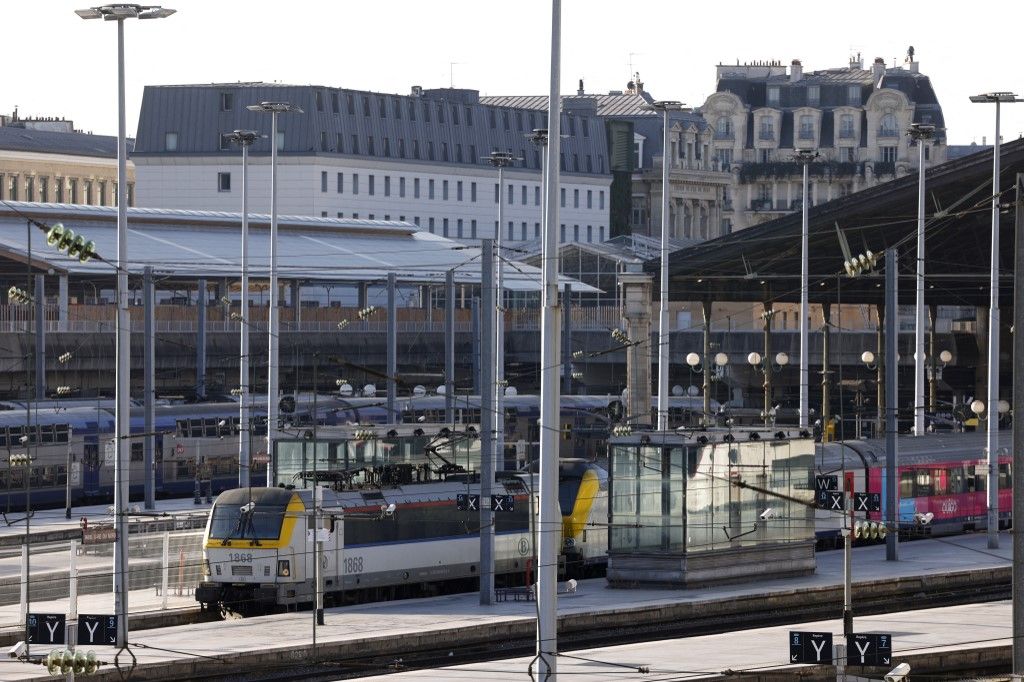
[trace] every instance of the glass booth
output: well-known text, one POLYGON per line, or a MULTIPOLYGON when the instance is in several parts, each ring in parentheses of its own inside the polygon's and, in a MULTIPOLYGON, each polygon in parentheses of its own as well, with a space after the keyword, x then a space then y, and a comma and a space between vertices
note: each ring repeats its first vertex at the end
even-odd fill
POLYGON ((713 429, 697 431, 647 432, 615 437, 609 441, 610 464, 608 545, 609 549, 608 581, 618 586, 659 584, 684 586, 743 580, 753 576, 799 575, 813 572, 815 567, 814 540, 813 439, 792 431, 761 429, 713 429))

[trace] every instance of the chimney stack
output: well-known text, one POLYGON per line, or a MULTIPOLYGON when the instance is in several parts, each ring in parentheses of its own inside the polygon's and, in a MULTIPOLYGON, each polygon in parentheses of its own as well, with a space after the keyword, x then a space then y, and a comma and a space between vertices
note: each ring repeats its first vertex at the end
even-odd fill
POLYGON ((582 96, 585 94, 584 89, 583 79, 582 78, 578 80, 580 81, 579 82, 577 95, 582 96))
POLYGON ((790 80, 792 82, 796 82, 802 79, 802 64, 799 59, 795 59, 791 61, 790 80))
POLYGON ((880 82, 886 70, 884 59, 880 57, 876 57, 872 66, 872 77, 873 85, 876 89, 880 86, 880 82))

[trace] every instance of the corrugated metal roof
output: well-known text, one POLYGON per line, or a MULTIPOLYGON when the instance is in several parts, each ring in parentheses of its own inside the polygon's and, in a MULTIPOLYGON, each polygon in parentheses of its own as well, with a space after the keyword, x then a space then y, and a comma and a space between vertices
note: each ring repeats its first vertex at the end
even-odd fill
MULTIPOLYGON (((584 95, 562 96, 563 108, 571 107, 573 103, 591 100, 595 102, 598 116, 603 117, 657 116, 658 112, 644 110, 640 107, 650 104, 653 100, 649 93, 643 92, 639 95, 630 94, 584 95)), ((481 103, 494 106, 530 109, 546 112, 548 108, 548 95, 526 95, 524 96, 485 96, 480 98, 481 103)))
MULTIPOLYGON (((0 150, 108 158, 115 159, 117 154, 117 137, 108 136, 29 129, 11 126, 0 126, 0 150)), ((128 140, 128 150, 132 149, 132 141, 128 140)))
MULTIPOLYGON (((418 229, 414 225, 396 221, 373 221, 293 216, 279 217, 278 268, 281 279, 348 282, 381 281, 392 271, 405 282, 441 282, 448 270, 454 269, 457 282, 480 283, 480 250, 418 229)), ((189 278, 237 276, 240 270, 241 213, 128 208, 128 270, 139 275, 147 265, 162 276, 189 278)), ((26 217, 50 225, 59 222, 95 242, 98 254, 112 260, 116 254, 116 207, 104 207, 0 201, 0 253, 24 262, 27 255, 26 217)), ((112 275, 112 264, 99 260, 81 263, 46 245, 42 230, 32 230, 33 260, 45 267, 77 275, 112 275)), ((254 277, 269 276, 269 215, 251 215, 250 220, 250 274, 254 277)), ((506 268, 505 285, 510 290, 533 291, 541 289, 541 270, 520 263, 514 268, 506 268)), ((574 281, 574 291, 598 291, 574 281)))
MULTIPOLYGON (((247 105, 264 101, 287 101, 302 108, 305 112, 279 115, 279 128, 284 137, 283 155, 292 155, 386 159, 399 162, 478 167, 487 163, 481 159, 493 150, 510 150, 523 159, 525 168, 539 169, 540 160, 525 152, 531 147, 525 136, 534 129, 547 126, 535 108, 510 108, 472 102, 472 91, 451 89, 425 90, 419 95, 398 95, 310 85, 300 86, 260 83, 231 83, 202 85, 148 86, 144 90, 135 156, 238 155, 237 147, 221 148, 221 135, 237 129, 270 130, 269 116, 246 110, 247 105), (176 133, 176 150, 166 150, 166 133, 176 133), (222 107, 222 94, 231 96, 230 108, 222 107)), ((562 142, 565 152, 594 157, 593 169, 601 167, 595 157, 607 157, 607 140, 597 115, 562 142)), ((253 145, 249 153, 261 155, 270 154, 270 139, 259 139, 253 145)), ((570 133, 569 125, 563 122, 563 132, 570 133)))

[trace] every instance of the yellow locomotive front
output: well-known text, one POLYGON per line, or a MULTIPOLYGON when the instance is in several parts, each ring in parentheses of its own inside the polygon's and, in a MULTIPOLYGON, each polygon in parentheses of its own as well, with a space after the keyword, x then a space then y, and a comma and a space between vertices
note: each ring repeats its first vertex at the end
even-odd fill
POLYGON ((226 491, 217 497, 210 515, 204 538, 204 580, 196 589, 196 600, 204 606, 223 604, 240 611, 260 610, 284 602, 297 600, 302 570, 303 548, 297 545, 295 539, 305 527, 305 505, 297 492, 280 488, 241 488, 226 491))

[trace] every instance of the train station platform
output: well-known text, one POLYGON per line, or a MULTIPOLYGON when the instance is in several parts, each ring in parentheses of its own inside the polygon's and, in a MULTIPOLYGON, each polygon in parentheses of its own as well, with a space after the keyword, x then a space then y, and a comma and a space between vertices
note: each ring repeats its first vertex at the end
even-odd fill
MULTIPOLYGON (((65 518, 65 508, 33 510, 29 525, 32 543, 56 542, 82 538, 82 519, 86 519, 89 526, 110 525, 114 521, 111 504, 72 506, 70 519, 65 518)), ((212 505, 204 500, 196 505, 192 497, 155 500, 155 510, 147 511, 141 501, 130 503, 129 523, 137 524, 146 521, 167 521, 195 516, 195 523, 202 527, 212 505)), ((0 525, 0 548, 17 546, 24 543, 25 533, 24 508, 16 508, 4 511, 0 525)))
MULTIPOLYGON (((355 670, 380 671, 380 661, 404 659, 405 666, 427 651, 433 657, 458 656, 468 649, 499 651, 509 642, 531 640, 534 631, 535 603, 508 601, 480 607, 477 593, 329 608, 323 626, 316 627, 316 652, 312 647, 314 617, 311 611, 137 631, 130 635, 131 652, 138 667, 131 679, 181 679, 307 669, 314 660, 329 661, 347 674, 355 670)), ((577 591, 559 599, 559 638, 570 656, 573 638, 596 628, 624 631, 659 622, 679 624, 704 618, 733 633, 707 636, 733 639, 708 640, 702 655, 662 644, 664 658, 645 659, 642 653, 615 656, 620 662, 653 665, 676 653, 681 655, 665 668, 703 673, 728 667, 779 666, 786 664, 786 631, 841 615, 843 552, 820 553, 815 575, 697 589, 610 589, 604 579, 580 581, 577 591), (746 639, 766 613, 776 620, 761 644, 746 639), (732 663, 723 663, 725 654, 737 657, 732 663), (795 625, 777 626, 781 617, 795 625), (722 656, 708 652, 721 646, 722 656)), ((855 629, 891 631, 898 654, 908 647, 979 647, 1008 636, 1009 611, 994 604, 965 607, 944 619, 952 624, 940 630, 941 615, 931 624, 923 614, 859 616, 858 609, 869 602, 888 610, 906 611, 927 603, 922 595, 967 593, 988 583, 1009 591, 1011 535, 1002 533, 1000 549, 988 551, 984 534, 900 543, 900 562, 886 562, 884 545, 855 548, 853 555, 855 629), (979 623, 986 622, 995 629, 975 632, 973 610, 977 609, 979 623)), ((42 667, 13 661, 0 662, 0 678, 7 680, 48 679, 42 667)), ((114 667, 106 666, 96 680, 121 679, 114 667)), ((113 661, 115 650, 101 646, 96 650, 103 661, 113 661)), ((421 679, 456 679, 437 672, 421 679)), ((819 627, 841 633, 841 625, 830 624, 819 627)), ((120 655, 122 667, 132 656, 120 655)))

